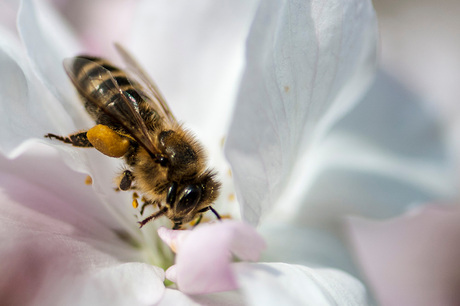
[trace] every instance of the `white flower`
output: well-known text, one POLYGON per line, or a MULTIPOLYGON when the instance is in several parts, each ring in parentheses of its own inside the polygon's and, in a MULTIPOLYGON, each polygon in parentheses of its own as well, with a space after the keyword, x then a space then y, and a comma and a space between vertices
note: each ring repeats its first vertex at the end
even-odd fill
MULTIPOLYGON (((365 305, 367 296, 364 286, 348 272, 358 277, 340 238, 341 216, 350 213, 372 216, 389 216, 401 211, 408 200, 424 200, 450 193, 449 187, 436 183, 446 175, 442 156, 421 154, 407 149, 424 137, 415 125, 413 133, 399 130, 396 122, 388 122, 402 107, 412 114, 418 106, 386 104, 394 101, 379 100, 381 87, 376 85, 357 108, 344 117, 360 100, 371 81, 375 64, 376 42, 376 20, 370 1, 182 1, 173 3, 169 1, 141 2, 134 13, 133 30, 125 44, 158 82, 176 116, 195 132, 209 151, 211 164, 219 169, 224 186, 223 193, 216 206, 219 211, 238 216, 238 207, 233 199, 233 182, 243 220, 257 226, 269 244, 264 258, 271 263, 237 263, 231 265, 231 276, 240 290, 197 296, 184 294, 190 291, 180 285, 181 259, 190 254, 185 244, 193 238, 208 246, 213 235, 208 230, 226 227, 226 223, 198 227, 183 239, 177 258, 177 275, 170 271, 170 277, 178 281, 180 291, 163 285, 164 269, 173 263, 172 253, 158 238, 155 229, 163 223, 158 219, 139 231, 129 195, 113 192, 112 180, 118 164, 94 150, 77 149, 54 143, 61 156, 42 145, 34 144, 49 132, 65 135, 92 126, 62 68, 62 58, 75 55, 84 49, 51 8, 42 3, 23 0, 18 17, 19 38, 3 30, 0 42, 0 90, 1 114, 0 150, 9 158, 1 158, 1 238, 3 301, 19 304, 197 304, 225 303, 257 305, 310 303, 315 305, 332 304, 365 305), (93 189, 83 185, 86 172, 94 179, 93 189), (229 176, 223 150, 232 169, 233 177, 229 176)), ((223 246, 243 259, 256 259, 234 247, 243 227, 240 222, 235 231, 222 230, 232 235, 223 246)), ((427 147, 437 153, 438 138, 434 137, 427 147)), ((105 50, 112 41, 102 41, 93 51, 105 50)), ((420 125, 431 121, 420 114, 420 125)), ((256 234, 243 242, 259 241, 256 234)), ((98 44, 92 37, 89 45, 98 44)), ((199 289, 202 277, 196 280, 199 289)), ((201 268, 207 267, 197 260, 201 268)))

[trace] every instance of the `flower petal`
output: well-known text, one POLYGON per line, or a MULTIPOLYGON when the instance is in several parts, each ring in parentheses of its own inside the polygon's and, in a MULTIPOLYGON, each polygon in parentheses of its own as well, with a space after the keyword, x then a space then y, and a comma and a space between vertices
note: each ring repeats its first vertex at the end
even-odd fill
POLYGON ((89 121, 87 116, 77 98, 76 94, 69 95, 75 91, 63 68, 62 63, 63 59, 67 57, 74 56, 80 51, 81 53, 81 48, 75 40, 72 33, 57 13, 43 1, 35 2, 32 0, 22 0, 18 16, 18 27, 21 38, 26 48, 27 55, 29 56, 33 70, 46 87, 64 106, 73 121, 79 128, 86 127, 89 121))
POLYGON ((299 181, 304 184, 301 188, 289 190, 273 212, 273 219, 329 229, 336 228, 341 216, 348 214, 357 214, 365 216, 379 218, 395 216, 407 210, 409 206, 441 198, 448 198, 455 194, 455 188, 452 163, 438 123, 430 111, 423 107, 418 97, 411 93, 383 73, 380 73, 371 89, 358 106, 334 126, 330 132, 311 154, 310 159, 303 159, 304 163, 299 165, 291 182, 299 181))
POLYGON ((16 17, 19 6, 19 2, 20 1, 17 0, 13 1, 6 1, 2 2, 2 4, 0 12, 0 27, 11 33, 15 36, 17 36, 16 27, 16 17))
MULTIPOLYGON (((0 98, 1 107, 0 118, 1 135, 0 140, 0 151, 10 157, 15 157, 22 153, 25 147, 20 145, 31 139, 43 139, 43 135, 48 132, 65 133, 76 129, 71 118, 62 104, 42 83, 42 78, 37 77, 34 67, 30 62, 24 49, 19 42, 15 40, 14 33, 2 33, 0 43, 0 57, 2 68, 0 74, 1 81, 0 98)), ((56 59, 59 69, 63 70, 60 60, 56 59)), ((32 25, 33 29, 38 30, 38 26, 32 25)), ((68 92, 74 93, 72 89, 65 94, 69 97, 68 92)), ((68 80, 64 73, 63 79, 68 80)))
POLYGON ((421 205, 431 200, 451 197, 456 191, 452 170, 455 168, 449 156, 439 127, 431 112, 423 107, 419 98, 409 92, 383 73, 380 73, 364 100, 338 123, 306 159, 301 160, 290 183, 302 182, 303 186, 287 190, 271 212, 265 219, 259 230, 267 239, 268 248, 264 254, 264 259, 298 264, 327 266, 343 270, 359 278, 361 277, 353 261, 343 234, 343 218, 348 215, 356 215, 379 219, 397 216, 415 206, 421 205))
POLYGON ((199 303, 194 302, 192 298, 183 293, 178 290, 170 289, 167 288, 161 301, 157 304, 155 305, 160 306, 168 306, 172 305, 183 306, 193 306, 204 305, 199 303))
POLYGON ((264 222, 258 229, 265 239, 267 243, 267 249, 263 252, 262 260, 269 262, 281 262, 302 265, 312 267, 329 267, 342 270, 350 274, 355 277, 359 277, 358 269, 354 265, 353 259, 349 251, 345 242, 341 240, 341 236, 329 230, 290 223, 272 222, 264 222))
POLYGON ((186 306, 211 306, 216 305, 223 306, 246 305, 244 297, 240 292, 236 291, 229 291, 210 294, 202 295, 196 295, 192 296, 175 289, 171 289, 167 288, 161 301, 157 306, 167 306, 171 305, 186 306))
POLYGON ((244 219, 252 223, 257 223, 261 215, 274 204, 286 183, 299 149, 306 152, 315 139, 320 137, 332 124, 354 105, 371 80, 375 60, 377 36, 375 15, 370 1, 261 1, 247 43, 247 62, 225 150, 231 164, 244 219))
POLYGON ((460 210, 459 206, 433 205, 412 211, 400 217, 384 221, 374 221, 357 218, 350 218, 348 223, 350 238, 356 257, 364 272, 377 298, 382 305, 459 305, 460 297, 458 289, 460 274, 460 248, 458 243, 460 235, 460 210))
POLYGON ((27 60, 20 46, 9 33, 2 33, 0 40, 0 64, 2 68, 0 71, 0 106, 2 110, 0 114, 0 151, 9 156, 17 156, 21 150, 17 147, 28 139, 43 137, 45 131, 53 129, 69 117, 63 111, 62 106, 60 109, 53 106, 53 102, 58 103, 47 91, 37 85, 37 81, 29 69, 27 60), (47 107, 44 106, 44 101, 47 101, 47 107), (54 111, 54 116, 49 114, 54 111))
POLYGON ((121 255, 125 253, 122 249, 130 250, 125 242, 139 242, 141 234, 135 224, 135 219, 127 209, 123 215, 123 208, 128 206, 129 201, 122 203, 115 201, 110 201, 111 197, 107 197, 103 200, 112 204, 104 206, 98 193, 95 193, 92 187, 84 184, 85 175, 73 171, 63 163, 56 151, 46 146, 37 144, 13 160, 0 156, 0 187, 7 196, 15 200, 22 206, 68 224, 83 232, 88 233, 98 241, 99 246, 104 247, 108 245, 120 247, 115 252, 121 255), (119 234, 127 238, 124 243, 118 238, 119 234), (113 215, 114 210, 119 212, 119 215, 113 215))
POLYGON ((184 121, 206 144, 210 144, 207 149, 221 153, 221 140, 228 126, 244 63, 244 45, 258 1, 221 1, 207 0, 196 3, 185 0, 177 1, 160 0, 162 1, 141 1, 136 18, 136 22, 131 48, 159 85, 177 118, 184 121))
POLYGON ((55 0, 55 5, 65 18, 72 26, 72 29, 77 33, 80 40, 85 46, 87 51, 91 54, 110 58, 115 53, 114 42, 125 43, 132 34, 132 22, 134 9, 137 4, 136 0, 120 0, 116 1, 108 0, 101 0, 97 1, 87 0, 74 1, 64 0, 55 0))
POLYGON ((60 305, 101 305, 105 304, 116 305, 152 305, 158 302, 163 296, 165 289, 163 282, 164 278, 164 273, 162 269, 148 264, 135 262, 133 263, 126 263, 102 269, 91 275, 91 277, 84 277, 81 282, 80 287, 75 290, 74 300, 68 300, 68 296, 60 305))
MULTIPOLYGON (((205 224, 181 235, 186 235, 185 239, 174 238, 175 244, 179 243, 177 250, 176 265, 174 270, 167 272, 174 277, 180 290, 186 293, 193 294, 199 294, 230 290, 236 288, 236 283, 231 266, 231 253, 243 260, 257 260, 259 255, 265 244, 262 239, 252 227, 244 223, 233 221, 225 221, 213 224, 205 224)), ((162 233, 161 237, 169 236, 162 233)))
MULTIPOLYGON (((3 187, 0 192, 0 239, 2 243, 0 247, 0 259, 2 263, 0 270, 0 296, 3 304, 20 305, 95 305, 92 301, 100 302, 111 298, 118 303, 128 300, 150 304, 160 299, 164 290, 163 280, 164 276, 162 269, 145 264, 130 264, 120 265, 116 256, 123 260, 136 260, 135 256, 129 254, 133 249, 124 244, 114 235, 110 236, 105 233, 96 234, 47 215, 40 211, 40 207, 27 207, 17 197, 13 197, 3 187)), ((43 199, 37 198, 37 202, 43 199)))
POLYGON ((260 263, 254 264, 244 263, 236 264, 238 279, 242 290, 247 299, 248 305, 367 305, 367 296, 364 287, 358 280, 339 270, 327 269, 314 269, 302 266, 279 263, 260 263))

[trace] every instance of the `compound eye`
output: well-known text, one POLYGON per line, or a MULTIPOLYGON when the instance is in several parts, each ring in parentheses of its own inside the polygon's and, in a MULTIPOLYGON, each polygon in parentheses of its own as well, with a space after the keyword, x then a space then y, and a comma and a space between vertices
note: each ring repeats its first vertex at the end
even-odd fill
POLYGON ((182 211, 190 211, 194 208, 195 208, 199 201, 201 197, 201 189, 196 185, 188 185, 181 193, 179 202, 176 209, 182 211))
POLYGON ((166 203, 170 205, 172 209, 172 207, 174 204, 176 200, 177 187, 177 183, 175 182, 173 182, 169 188, 167 194, 166 203))

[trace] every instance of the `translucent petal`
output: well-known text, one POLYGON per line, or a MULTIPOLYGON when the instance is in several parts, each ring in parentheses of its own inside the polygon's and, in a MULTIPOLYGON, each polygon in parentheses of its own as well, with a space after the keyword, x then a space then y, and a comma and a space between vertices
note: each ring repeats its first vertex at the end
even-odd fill
POLYGON ((267 244, 267 249, 263 252, 261 260, 268 262, 281 262, 302 265, 310 267, 329 267, 341 270, 359 278, 358 270, 355 265, 352 256, 349 252, 346 242, 342 241, 340 236, 333 232, 321 229, 289 223, 271 222, 264 222, 258 229, 265 239, 267 244))
POLYGON ((265 254, 265 260, 278 261, 315 266, 327 266, 343 270, 357 277, 361 277, 353 261, 346 242, 343 238, 343 220, 346 215, 356 215, 379 219, 397 216, 416 206, 422 205, 428 202, 452 197, 456 190, 453 172, 454 167, 437 121, 429 110, 424 108, 419 98, 410 93, 399 84, 381 72, 364 100, 338 123, 315 149, 305 159, 301 159, 289 184, 303 183, 287 190, 260 227, 260 232, 266 237, 268 248, 265 254))
POLYGON ((367 296, 363 286, 358 280, 339 270, 327 269, 314 269, 303 266, 278 263, 259 263, 255 264, 243 263, 237 264, 238 281, 249 305, 367 305, 367 296))
POLYGON ((337 226, 341 216, 348 214, 356 214, 379 218, 394 216, 406 211, 409 206, 442 198, 452 197, 456 193, 453 176, 453 167, 446 142, 443 137, 443 132, 432 112, 423 107, 419 97, 411 93, 383 73, 380 73, 372 87, 357 107, 334 126, 329 133, 310 155, 302 157, 289 184, 294 187, 286 192, 273 213, 273 218, 286 220, 305 225, 331 229, 337 226), (303 183, 294 186, 296 181, 303 183))
POLYGON ((370 1, 285 1, 262 1, 259 6, 248 38, 246 56, 247 61, 225 150, 232 167, 237 195, 241 205, 243 217, 251 223, 257 223, 261 215, 274 204, 286 182, 300 148, 304 153, 315 140, 320 138, 331 125, 355 104, 371 79, 375 60, 377 36, 375 15, 370 1))

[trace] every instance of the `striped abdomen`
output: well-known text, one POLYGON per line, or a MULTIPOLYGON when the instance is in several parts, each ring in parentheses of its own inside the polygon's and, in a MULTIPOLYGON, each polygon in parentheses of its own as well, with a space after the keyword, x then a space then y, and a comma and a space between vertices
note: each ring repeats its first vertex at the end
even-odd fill
POLYGON ((119 119, 117 120, 107 114, 100 105, 110 105, 122 113, 126 103, 128 101, 140 115, 146 125, 150 129, 156 129, 160 123, 160 119, 158 114, 149 104, 141 86, 131 79, 127 77, 126 73, 105 59, 87 56, 81 56, 74 59, 72 66, 72 72, 74 76, 74 80, 78 85, 78 89, 88 113, 92 116, 96 123, 106 125, 116 130, 124 130, 118 121, 125 121, 122 116, 115 116, 119 119), (93 102, 89 101, 88 98, 99 103, 97 105, 93 102))

